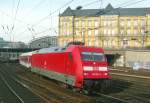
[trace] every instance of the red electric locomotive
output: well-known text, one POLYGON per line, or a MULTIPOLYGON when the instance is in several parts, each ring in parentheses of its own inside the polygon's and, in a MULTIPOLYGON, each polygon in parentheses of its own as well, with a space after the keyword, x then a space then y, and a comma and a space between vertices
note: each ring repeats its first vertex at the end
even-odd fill
MULTIPOLYGON (((31 71, 36 73, 47 77, 64 83, 73 87, 79 88, 81 89, 85 88, 91 91, 92 88, 98 85, 102 85, 103 82, 108 80, 110 78, 109 73, 108 66, 106 58, 104 54, 104 50, 101 48, 84 46, 80 45, 69 45, 68 47, 64 48, 52 47, 54 48, 48 48, 42 49, 35 53, 32 53, 31 60, 30 59, 31 67, 31 71)), ((20 59, 20 62, 24 62, 23 59, 20 59)), ((20 57, 21 58, 22 54, 20 57)))

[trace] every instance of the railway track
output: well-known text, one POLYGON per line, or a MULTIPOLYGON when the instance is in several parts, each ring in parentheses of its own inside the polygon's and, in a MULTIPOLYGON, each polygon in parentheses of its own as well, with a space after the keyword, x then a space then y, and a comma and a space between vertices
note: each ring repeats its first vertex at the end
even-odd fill
POLYGON ((129 74, 131 75, 128 74, 118 73, 111 73, 112 75, 116 75, 129 77, 139 78, 144 79, 149 79, 150 81, 150 77, 146 76, 133 75, 129 74))
POLYGON ((9 66, 5 64, 2 65, 1 63, 0 74, 1 83, 3 86, 3 90, 1 87, 2 91, 0 94, 2 95, 0 95, 2 99, 1 101, 3 101, 5 103, 45 103, 44 100, 43 100, 33 93, 26 88, 18 82, 17 83, 18 77, 17 79, 15 74, 14 76, 14 73, 12 71, 8 70, 10 68, 8 68, 9 66))
MULTIPOLYGON (((47 99, 48 97, 48 99, 58 103, 66 102, 64 103, 89 103, 88 101, 90 100, 88 96, 85 96, 77 93, 73 93, 71 90, 65 89, 52 82, 51 81, 46 79, 47 78, 40 77, 37 75, 25 75, 27 76, 22 76, 20 77, 24 82, 26 84, 30 86, 30 87, 37 88, 39 91, 40 89, 42 94, 43 92, 43 96, 44 94, 47 99), (33 79, 31 79, 31 76, 35 78, 33 79)), ((35 90, 38 94, 38 90, 37 92, 35 88, 35 90)))
POLYGON ((113 89, 114 89, 113 91, 121 90, 124 92, 119 91, 121 92, 116 93, 112 93, 111 89, 110 91, 110 95, 116 97, 123 99, 131 103, 133 102, 140 103, 150 103, 150 98, 149 100, 150 92, 150 87, 149 89, 150 85, 149 87, 150 83, 150 80, 148 79, 146 79, 142 77, 138 77, 133 75, 134 76, 126 75, 118 75, 114 74, 113 73, 112 78, 118 81, 123 81, 126 83, 121 83, 117 82, 113 84, 115 84, 113 89))
POLYGON ((95 101, 100 100, 101 97, 102 98, 101 101, 98 101, 102 103, 106 103, 106 99, 107 99, 107 103, 130 103, 127 101, 122 99, 112 96, 104 94, 99 92, 95 92, 95 94, 98 96, 95 98, 99 98, 100 99, 98 99, 95 101))
MULTIPOLYGON (((63 99, 65 100, 62 101, 65 101, 67 103, 77 103, 75 102, 82 103, 92 103, 90 102, 95 103, 129 103, 125 101, 115 97, 110 96, 105 94, 95 93, 93 93, 97 95, 92 96, 88 96, 77 93, 73 93, 73 91, 69 91, 68 93, 68 88, 66 91, 66 89, 61 92, 63 92, 63 96, 62 93, 58 93, 60 97, 61 94, 61 97, 65 97, 63 99), (67 99, 66 101, 65 99, 66 97, 67 99), (64 94, 65 92, 65 96, 64 94)), ((26 81, 27 81, 27 83, 35 85, 42 87, 43 88, 47 88, 47 90, 52 92, 52 91, 56 92, 56 90, 52 89, 54 90, 50 90, 50 88, 54 88, 52 87, 48 88, 49 83, 50 85, 54 85, 55 87, 57 86, 59 88, 60 92, 62 88, 54 83, 50 83, 52 82, 48 79, 41 77, 39 77, 39 76, 35 74, 33 76, 33 74, 29 72, 30 73, 21 76, 22 79, 26 81), (34 79, 33 82, 30 76, 32 75, 32 79, 33 78, 40 78, 36 80, 34 79), (39 85, 39 80, 42 83, 43 82, 46 82, 46 84, 44 83, 43 85, 41 84, 39 85)), ((62 98, 56 98, 60 100, 58 100, 59 102, 62 98)), ((55 93, 54 95, 56 95, 55 93)))
POLYGON ((148 79, 142 79, 137 77, 135 78, 130 76, 112 75, 113 85, 112 89, 108 89, 105 93, 95 92, 93 96, 89 96, 81 94, 75 92, 75 93, 71 90, 65 89, 57 85, 59 84, 55 83, 49 79, 48 79, 32 73, 28 71, 25 71, 25 68, 19 65, 11 65, 11 70, 14 71, 19 75, 20 79, 19 81, 21 81, 23 85, 27 88, 40 96, 42 97, 40 98, 44 98, 48 101, 46 103, 50 102, 53 103, 64 103, 62 102, 69 103, 112 103, 150 103, 150 98, 149 100, 150 93, 150 89, 149 87, 150 83, 148 79))
MULTIPOLYGON (((10 100, 7 100, 1 96, 1 98, 0 102, 8 101, 11 102, 9 101, 16 103, 14 102, 19 103, 24 103, 24 102, 21 98, 11 87, 6 81, 4 77, 0 74, 1 75, 0 78, 1 84, 0 82, 1 88, 1 92, 5 93, 4 92, 3 90, 7 91, 7 96, 8 96, 10 100), (13 98, 13 99, 12 100, 12 98, 13 98)), ((4 93, 3 95, 5 95, 4 93)), ((2 95, 2 94, 1 93, 1 95, 2 95)))

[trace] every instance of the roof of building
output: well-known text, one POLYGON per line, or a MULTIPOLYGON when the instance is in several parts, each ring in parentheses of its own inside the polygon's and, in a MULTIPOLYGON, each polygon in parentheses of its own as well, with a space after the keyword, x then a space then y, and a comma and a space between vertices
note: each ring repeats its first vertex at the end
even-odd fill
POLYGON ((41 36, 43 37, 36 38, 30 41, 30 43, 33 42, 41 40, 44 40, 48 38, 57 39, 57 36, 41 36))
POLYGON ((107 8, 101 9, 81 9, 73 10, 69 7, 61 14, 59 15, 62 16, 94 16, 109 15, 113 15, 128 16, 143 16, 147 14, 150 14, 150 8, 115 8, 110 4, 109 4, 105 7, 107 8))

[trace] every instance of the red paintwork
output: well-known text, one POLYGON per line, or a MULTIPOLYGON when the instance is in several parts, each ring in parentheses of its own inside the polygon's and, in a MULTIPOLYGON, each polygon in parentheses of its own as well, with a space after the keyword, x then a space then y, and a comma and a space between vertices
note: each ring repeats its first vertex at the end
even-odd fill
POLYGON ((65 51, 63 52, 43 53, 45 54, 35 53, 33 54, 31 58, 32 67, 36 68, 45 69, 45 70, 57 72, 62 74, 74 76, 75 78, 75 84, 73 86, 81 88, 83 85, 84 79, 97 79, 110 78, 109 75, 104 75, 104 74, 109 72, 108 70, 106 71, 99 71, 95 69, 96 70, 90 71, 85 71, 83 70, 83 66, 90 66, 94 68, 101 67, 107 67, 107 60, 105 59, 106 60, 102 62, 92 61, 83 61, 82 62, 80 53, 84 51, 85 53, 85 51, 89 52, 93 52, 104 53, 103 49, 102 48, 90 47, 75 45, 69 45, 71 46, 67 47, 65 51), (70 58, 70 54, 72 54, 72 59, 70 58), (87 73, 87 75, 83 75, 86 73, 87 73), (95 62, 95 64, 92 63, 95 62))
POLYGON ((50 71, 52 71, 64 74, 73 75, 74 72, 68 69, 68 65, 71 66, 71 62, 73 62, 69 60, 69 52, 64 52, 66 53, 52 53, 40 54, 36 54, 32 55, 32 67, 37 68, 44 69, 50 71))

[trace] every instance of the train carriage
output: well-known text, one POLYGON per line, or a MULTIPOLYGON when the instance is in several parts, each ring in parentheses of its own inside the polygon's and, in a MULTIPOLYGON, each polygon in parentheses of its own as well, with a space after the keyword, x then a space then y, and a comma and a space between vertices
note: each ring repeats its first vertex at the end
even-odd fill
POLYGON ((26 53, 22 53, 19 57, 19 63, 24 66, 28 68, 32 67, 31 66, 31 57, 33 53, 34 52, 28 52, 26 53))

